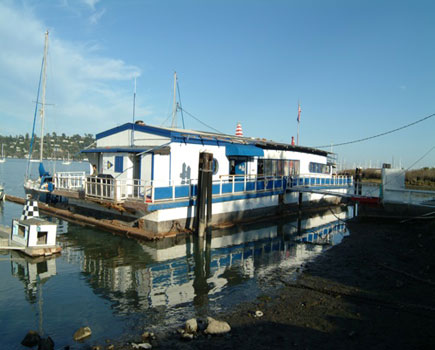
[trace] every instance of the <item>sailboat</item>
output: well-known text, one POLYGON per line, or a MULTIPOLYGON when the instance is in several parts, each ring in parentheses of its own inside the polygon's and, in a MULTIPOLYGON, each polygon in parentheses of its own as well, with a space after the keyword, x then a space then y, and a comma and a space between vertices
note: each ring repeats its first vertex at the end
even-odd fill
POLYGON ((71 163, 71 161, 69 157, 69 153, 67 150, 67 155, 68 155, 66 160, 64 159, 62 163, 64 165, 70 165, 71 163))
POLYGON ((54 189, 53 179, 51 174, 47 171, 45 169, 43 162, 44 130, 45 105, 46 85, 47 52, 48 50, 48 31, 45 32, 44 52, 40 76, 33 124, 32 133, 32 137, 29 150, 28 161, 24 184, 24 188, 26 195, 30 195, 35 199, 42 202, 50 203, 59 201, 59 197, 51 194, 54 189), (39 160, 39 178, 35 179, 30 179, 30 166, 33 144, 35 136, 34 132, 36 120, 40 87, 41 85, 41 77, 42 79, 42 94, 40 111, 41 125, 40 147, 39 160))
POLYGON ((4 144, 2 144, 2 157, 0 159, 0 163, 4 163, 6 160, 4 156, 4 144))

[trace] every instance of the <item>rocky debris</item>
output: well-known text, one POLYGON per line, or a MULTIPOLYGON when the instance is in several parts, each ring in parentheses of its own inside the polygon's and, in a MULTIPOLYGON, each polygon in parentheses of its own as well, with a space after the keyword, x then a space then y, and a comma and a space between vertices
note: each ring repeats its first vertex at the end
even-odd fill
POLYGON ((263 316, 264 315, 262 311, 261 310, 257 310, 255 313, 255 317, 259 318, 263 316))
POLYGON ((151 340, 155 340, 155 334, 152 332, 145 331, 141 336, 141 337, 144 342, 147 341, 151 340))
POLYGON ((38 350, 54 350, 54 343, 52 339, 48 336, 47 338, 41 338, 38 345, 38 350))
POLYGON ((32 347, 38 345, 41 338, 37 331, 30 330, 26 335, 21 342, 22 345, 28 347, 32 347))
POLYGON ((198 328, 198 324, 196 318, 192 318, 192 319, 187 320, 185 324, 185 331, 186 333, 193 334, 197 332, 198 328))
POLYGON ((142 343, 138 344, 134 343, 131 343, 133 349, 152 349, 152 345, 148 343, 142 343))
POLYGON ((210 317, 207 318, 208 324, 208 325, 205 331, 203 331, 207 334, 216 335, 224 334, 227 333, 231 331, 231 327, 230 326, 227 322, 223 321, 216 320, 210 317))
POLYGON ((82 327, 76 331, 73 336, 73 338, 75 341, 79 341, 84 339, 88 337, 92 334, 91 329, 88 327, 82 327))
POLYGON ((184 340, 192 340, 194 338, 194 334, 185 332, 181 334, 181 339, 184 340))

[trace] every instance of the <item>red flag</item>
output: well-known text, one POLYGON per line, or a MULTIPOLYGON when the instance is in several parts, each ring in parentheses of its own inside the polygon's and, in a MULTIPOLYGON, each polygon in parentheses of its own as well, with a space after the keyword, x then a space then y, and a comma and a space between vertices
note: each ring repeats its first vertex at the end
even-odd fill
POLYGON ((300 104, 298 104, 298 115, 297 119, 298 123, 300 122, 300 118, 301 110, 300 104))

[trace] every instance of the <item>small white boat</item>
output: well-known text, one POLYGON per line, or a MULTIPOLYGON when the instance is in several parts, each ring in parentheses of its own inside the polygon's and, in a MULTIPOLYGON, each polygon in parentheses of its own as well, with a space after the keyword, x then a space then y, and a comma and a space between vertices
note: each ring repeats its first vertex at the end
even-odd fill
POLYGON ((67 152, 68 156, 67 159, 62 162, 63 165, 70 165, 71 163, 71 161, 69 157, 69 152, 67 152))
POLYGON ((4 163, 6 160, 6 158, 4 156, 4 144, 2 144, 2 154, 0 159, 0 163, 4 163))
MULTIPOLYGON (((20 251, 32 257, 56 255, 62 251, 61 247, 56 244, 57 224, 39 217, 38 201, 27 199, 23 209, 23 213, 20 219, 12 219, 12 229, 2 228, 2 238, 5 232, 8 236, 7 245, 0 247, 0 249, 13 250, 20 251)), ((6 240, 3 237, 1 241, 6 240)))

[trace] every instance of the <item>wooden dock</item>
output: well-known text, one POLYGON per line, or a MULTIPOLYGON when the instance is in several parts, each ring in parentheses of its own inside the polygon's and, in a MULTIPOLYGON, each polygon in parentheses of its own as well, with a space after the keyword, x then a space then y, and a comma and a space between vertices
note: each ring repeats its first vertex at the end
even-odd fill
MULTIPOLYGON (((111 220, 97 219, 93 217, 75 213, 67 209, 58 208, 54 206, 39 202, 38 207, 40 212, 83 226, 87 226, 97 228, 116 234, 122 235, 131 238, 146 240, 155 240, 163 237, 166 235, 158 235, 152 232, 146 231, 140 228, 128 226, 116 220, 111 220)), ((11 202, 23 205, 25 204, 25 199, 20 197, 6 194, 5 199, 11 202)), ((173 233, 168 233, 168 235, 173 235, 173 233)))

